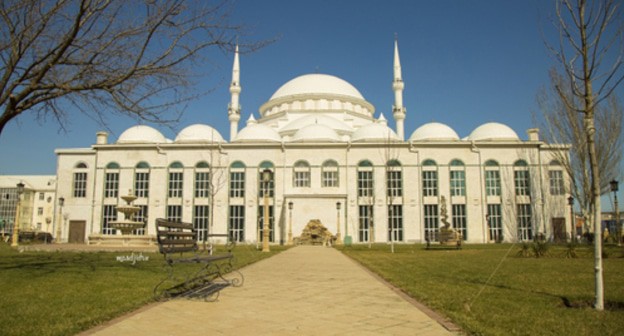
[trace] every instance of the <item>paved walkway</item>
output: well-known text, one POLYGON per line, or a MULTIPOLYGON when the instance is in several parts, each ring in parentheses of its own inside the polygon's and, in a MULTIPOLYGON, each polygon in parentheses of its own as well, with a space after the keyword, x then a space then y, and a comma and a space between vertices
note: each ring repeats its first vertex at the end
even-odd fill
POLYGON ((223 289, 217 302, 208 302, 179 299, 153 305, 115 321, 111 324, 88 331, 87 335, 110 336, 133 335, 336 335, 450 335, 459 333, 449 331, 410 302, 359 265, 333 248, 299 246, 244 268, 245 284, 241 287, 223 289))

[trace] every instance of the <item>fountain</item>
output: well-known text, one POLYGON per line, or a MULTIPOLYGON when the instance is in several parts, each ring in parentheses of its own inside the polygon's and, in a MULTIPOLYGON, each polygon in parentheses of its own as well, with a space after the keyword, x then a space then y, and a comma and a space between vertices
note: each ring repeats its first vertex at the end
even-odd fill
POLYGON ((109 227, 121 232, 121 235, 117 234, 93 234, 89 235, 89 245, 100 245, 128 247, 155 246, 155 236, 151 235, 141 235, 133 234, 133 231, 146 227, 146 222, 140 222, 133 219, 135 215, 141 208, 132 204, 137 198, 130 189, 127 195, 120 197, 127 203, 118 205, 116 207, 117 212, 124 215, 122 220, 117 220, 108 222, 109 227))
POLYGON ((132 194, 130 190, 128 195, 120 197, 128 204, 124 205, 118 205, 116 209, 118 213, 124 213, 124 220, 112 221, 108 222, 110 227, 121 231, 122 235, 131 235, 134 230, 142 228, 145 226, 145 222, 138 222, 134 220, 134 216, 140 209, 140 207, 132 205, 132 202, 138 198, 132 194))

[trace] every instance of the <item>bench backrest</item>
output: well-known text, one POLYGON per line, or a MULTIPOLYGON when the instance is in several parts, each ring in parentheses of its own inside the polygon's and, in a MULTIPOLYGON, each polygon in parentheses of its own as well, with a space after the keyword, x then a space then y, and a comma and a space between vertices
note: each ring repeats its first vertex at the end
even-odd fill
POLYGON ((193 252, 198 249, 197 240, 197 233, 192 224, 180 222, 173 222, 162 219, 156 219, 156 223, 157 239, 160 253, 165 254, 189 252, 193 252))

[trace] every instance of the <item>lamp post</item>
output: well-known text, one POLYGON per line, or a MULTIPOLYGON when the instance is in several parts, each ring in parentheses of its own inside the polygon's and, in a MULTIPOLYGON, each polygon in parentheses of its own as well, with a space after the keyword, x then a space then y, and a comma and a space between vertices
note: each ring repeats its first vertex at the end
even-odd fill
POLYGON ((272 173, 269 169, 265 169, 262 173, 262 178, 264 185, 264 214, 263 219, 262 248, 262 252, 270 252, 269 243, 269 194, 268 190, 271 177, 272 173))
POLYGON ((613 180, 610 182, 611 190, 614 194, 614 203, 616 222, 617 242, 618 246, 621 246, 622 234, 623 229, 624 231, 624 227, 620 225, 619 210, 619 206, 617 196, 618 187, 619 182, 617 180, 613 180))
POLYGON ((568 203, 570 207, 570 231, 570 240, 573 244, 576 240, 575 227, 575 220, 573 207, 574 205, 574 198, 575 197, 572 196, 568 197, 568 203))
POLYGON ((341 202, 337 202, 336 204, 337 214, 337 224, 336 243, 337 245, 341 245, 342 244, 340 228, 340 216, 341 202))
POLYGON ((21 195, 23 194, 25 185, 21 182, 20 181, 17 185, 17 201, 15 219, 12 236, 12 242, 10 246, 15 247, 19 246, 18 239, 19 241, 19 218, 21 203, 21 195))
POLYGON ((61 243, 62 225, 62 217, 64 202, 65 201, 64 197, 60 197, 58 201, 59 201, 59 213, 57 222, 56 243, 61 243))
POLYGON ((288 239, 288 245, 292 245, 293 244, 292 235, 292 215, 293 203, 291 200, 288 204, 289 214, 289 220, 288 239))

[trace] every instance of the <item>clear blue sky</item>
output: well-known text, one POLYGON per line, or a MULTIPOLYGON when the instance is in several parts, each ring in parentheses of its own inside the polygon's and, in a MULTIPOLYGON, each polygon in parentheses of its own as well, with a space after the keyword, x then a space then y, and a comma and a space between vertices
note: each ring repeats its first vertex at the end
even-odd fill
MULTIPOLYGON (((416 1, 410 0, 379 1, 365 0, 265 1, 239 0, 234 3, 233 22, 247 25, 250 38, 260 40, 278 37, 276 42, 254 53, 241 55, 242 115, 240 126, 244 126, 251 112, 258 118, 258 109, 282 84, 299 75, 317 72, 338 76, 353 84, 392 124, 390 111, 393 101, 391 86, 394 35, 398 37, 405 86, 404 103, 407 108, 405 131, 407 137, 422 123, 436 121, 448 124, 462 137, 466 136, 476 127, 486 122, 495 121, 509 125, 525 140, 526 130, 532 126, 531 113, 537 109, 535 97, 540 87, 548 85, 547 69, 556 63, 546 49, 541 31, 546 30, 547 38, 556 41, 547 19, 555 7, 551 1, 535 0, 416 1)), ((8 124, 0 137, 0 174, 55 174, 56 167, 55 148, 89 148, 95 141, 95 133, 104 127, 70 110, 71 122, 65 134, 52 119, 41 123, 31 115, 25 114, 8 124)), ((228 85, 231 77, 232 54, 213 53, 210 60, 197 71, 210 75, 198 82, 202 89, 213 91, 188 106, 181 122, 169 128, 158 127, 168 138, 174 139, 176 132, 193 123, 211 124, 228 139, 227 105, 229 101, 228 85)), ((111 142, 135 122, 126 118, 109 118, 111 142)))

